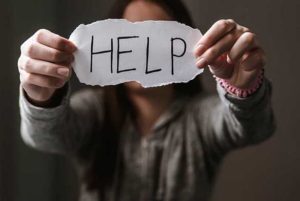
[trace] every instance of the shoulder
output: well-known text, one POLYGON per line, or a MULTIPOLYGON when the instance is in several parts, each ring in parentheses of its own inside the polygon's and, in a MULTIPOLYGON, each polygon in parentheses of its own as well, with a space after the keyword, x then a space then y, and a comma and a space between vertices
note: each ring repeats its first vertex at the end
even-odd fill
POLYGON ((70 105, 76 113, 77 113, 88 118, 95 118, 99 120, 100 121, 102 121, 104 116, 104 92, 102 88, 98 87, 89 87, 80 90, 73 93, 70 99, 70 105))
POLYGON ((221 101, 218 95, 205 92, 203 92, 201 93, 196 95, 190 98, 189 103, 188 101, 187 107, 192 111, 201 111, 206 112, 204 111, 209 111, 213 108, 217 107, 220 103, 221 101))
POLYGON ((221 100, 218 94, 213 94, 205 92, 202 93, 197 95, 190 98, 186 103, 184 112, 187 116, 196 121, 199 126, 204 128, 211 124, 212 121, 216 120, 215 118, 219 117, 222 112, 223 114, 223 105, 221 100))
POLYGON ((102 89, 97 87, 96 88, 90 87, 86 87, 88 88, 85 88, 75 92, 72 95, 70 99, 70 101, 72 105, 85 104, 92 105, 96 104, 103 103, 103 98, 104 94, 102 89))

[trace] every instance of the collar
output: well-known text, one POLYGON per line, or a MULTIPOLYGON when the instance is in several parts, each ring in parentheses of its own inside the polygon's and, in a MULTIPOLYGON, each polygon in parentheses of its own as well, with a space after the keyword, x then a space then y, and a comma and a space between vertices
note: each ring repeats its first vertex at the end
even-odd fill
MULTIPOLYGON (((151 133, 153 133, 145 138, 151 138, 155 137, 154 134, 173 120, 182 112, 184 107, 185 107, 186 103, 189 98, 185 96, 181 95, 176 95, 169 107, 167 108, 157 120, 154 124, 151 130, 151 133)), ((127 115, 127 116, 124 127, 127 132, 134 133, 138 133, 137 129, 136 128, 130 115, 127 115)))

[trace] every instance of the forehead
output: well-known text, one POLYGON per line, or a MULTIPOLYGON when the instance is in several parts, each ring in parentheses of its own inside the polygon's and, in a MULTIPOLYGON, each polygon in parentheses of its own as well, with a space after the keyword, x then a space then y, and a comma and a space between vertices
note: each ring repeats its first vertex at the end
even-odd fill
POLYGON ((124 12, 123 17, 128 20, 134 22, 138 21, 153 20, 171 20, 171 18, 168 14, 159 4, 151 2, 143 1, 133 1, 127 6, 124 12))

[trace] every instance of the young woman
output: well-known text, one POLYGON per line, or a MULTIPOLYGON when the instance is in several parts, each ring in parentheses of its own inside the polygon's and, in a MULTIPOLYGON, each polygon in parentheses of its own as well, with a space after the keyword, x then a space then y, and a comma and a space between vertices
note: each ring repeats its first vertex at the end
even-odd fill
MULTIPOLYGON (((232 20, 220 20, 209 29, 195 47, 196 66, 203 69, 209 64, 209 69, 217 81, 218 96, 209 96, 200 88, 197 78, 186 84, 177 84, 145 89, 133 81, 116 86, 90 88, 81 91, 70 97, 68 82, 71 72, 72 53, 77 49, 70 41, 47 30, 39 30, 21 46, 21 55, 18 63, 21 82, 20 92, 21 124, 22 137, 27 144, 37 149, 49 152, 64 154, 75 159, 81 180, 81 200, 120 200, 124 201, 141 200, 187 201, 208 200, 213 184, 216 171, 225 154, 236 148, 260 142, 269 137, 274 131, 273 115, 270 103, 271 85, 263 75, 264 53, 255 36, 249 29, 238 24, 232 20)), ((118 1, 111 16, 117 18, 125 18, 131 21, 156 20, 175 20, 192 26, 191 20, 185 8, 179 0, 167 0, 127 1, 118 1)))

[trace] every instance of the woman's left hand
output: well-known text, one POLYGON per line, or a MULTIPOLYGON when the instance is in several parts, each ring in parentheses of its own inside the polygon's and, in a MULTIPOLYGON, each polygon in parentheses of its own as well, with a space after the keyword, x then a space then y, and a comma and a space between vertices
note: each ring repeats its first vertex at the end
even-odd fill
POLYGON ((199 41, 196 46, 194 53, 197 59, 196 65, 200 68, 203 68, 208 65, 211 72, 217 77, 225 79, 232 85, 238 88, 249 88, 254 81, 256 77, 265 64, 265 54, 258 42, 255 34, 251 32, 248 28, 242 26, 230 19, 226 20, 220 20, 213 25, 204 35, 199 41))

